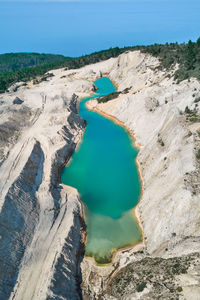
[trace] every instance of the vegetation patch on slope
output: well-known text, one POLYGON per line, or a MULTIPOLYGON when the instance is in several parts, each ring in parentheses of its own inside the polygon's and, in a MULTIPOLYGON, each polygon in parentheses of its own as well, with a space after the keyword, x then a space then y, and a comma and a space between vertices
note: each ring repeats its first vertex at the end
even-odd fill
POLYGON ((179 82, 183 80, 188 79, 191 77, 196 77, 194 78, 200 79, 200 39, 199 37, 195 43, 190 40, 187 44, 184 43, 180 44, 176 43, 164 44, 165 45, 155 44, 150 46, 146 46, 142 51, 147 52, 154 56, 158 57, 161 63, 160 67, 168 69, 175 65, 175 64, 179 64, 179 68, 175 73, 174 79, 179 82))
POLYGON ((134 298, 135 293, 142 293, 145 289, 146 299, 179 299, 179 296, 183 289, 182 286, 180 286, 176 277, 178 275, 186 274, 190 266, 194 266, 199 264, 200 257, 199 253, 195 253, 190 255, 165 259, 157 257, 146 257, 131 264, 126 267, 119 272, 112 280, 109 287, 109 294, 110 294, 118 299, 123 299, 131 295, 134 298))
POLYGON ((97 101, 100 103, 104 103, 117 98, 119 95, 123 94, 127 94, 129 92, 130 88, 128 88, 124 89, 124 90, 120 92, 121 91, 114 92, 104 96, 97 98, 97 101))

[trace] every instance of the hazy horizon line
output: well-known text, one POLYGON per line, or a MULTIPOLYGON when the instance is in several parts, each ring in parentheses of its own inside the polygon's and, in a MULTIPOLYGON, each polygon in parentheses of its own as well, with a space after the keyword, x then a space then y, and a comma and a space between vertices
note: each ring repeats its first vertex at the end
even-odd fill
POLYGON ((49 52, 37 51, 26 51, 8 52, 0 52, 0 55, 14 53, 12 54, 23 53, 30 53, 45 54, 60 55, 65 57, 74 58, 90 55, 94 53, 97 53, 102 51, 106 51, 110 49, 114 49, 117 48, 121 49, 126 48, 145 47, 155 45, 155 44, 159 45, 172 44, 178 43, 179 45, 182 44, 187 43, 191 40, 192 42, 196 42, 198 40, 196 39, 189 39, 186 41, 179 42, 175 41, 168 41, 164 43, 152 43, 144 44, 130 45, 126 45, 122 47, 115 45, 117 46, 102 49, 100 50, 95 50, 91 52, 77 56, 70 56, 65 54, 49 52))

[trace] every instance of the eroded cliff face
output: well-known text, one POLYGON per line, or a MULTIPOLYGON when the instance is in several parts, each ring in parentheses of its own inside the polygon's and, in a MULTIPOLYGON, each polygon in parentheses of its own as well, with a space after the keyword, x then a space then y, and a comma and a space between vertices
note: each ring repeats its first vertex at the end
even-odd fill
POLYGON ((0 259, 2 267, 0 277, 0 298, 20 300, 35 299, 115 299, 158 299, 163 298, 198 299, 200 282, 199 260, 200 238, 199 166, 198 151, 200 147, 200 131, 199 102, 193 101, 200 96, 200 82, 195 79, 176 84, 173 79, 174 70, 168 71, 158 69, 159 61, 149 55, 135 51, 125 53, 116 58, 75 70, 55 70, 51 72, 55 76, 47 77, 46 81, 34 81, 25 86, 21 84, 0 97, 0 110, 1 114, 0 129, 0 158, 1 162, 0 173, 0 204, 1 208, 0 219, 1 228, 0 259), (144 191, 136 212, 140 218, 144 233, 144 241, 136 247, 117 252, 111 265, 102 267, 96 265, 92 259, 83 258, 84 238, 84 224, 81 205, 77 190, 59 183, 60 170, 65 162, 69 160, 84 131, 85 123, 77 114, 77 97, 85 97, 95 89, 92 81, 103 75, 108 75, 118 87, 119 92, 127 88, 127 94, 122 94, 117 98, 106 103, 98 104, 96 100, 89 102, 90 109, 94 109, 111 116, 124 123, 136 136, 136 143, 141 146, 138 158, 142 173, 144 191))
POLYGON ((67 78, 60 78, 64 73, 59 69, 51 80, 35 85, 31 82, 26 86, 19 87, 15 92, 11 91, 1 96, 1 114, 0 135, 1 141, 0 196, 1 201, 0 224, 0 259, 1 263, 0 282, 0 299, 81 299, 80 284, 81 280, 80 263, 84 246, 84 234, 85 230, 81 204, 77 190, 60 184, 60 171, 64 164, 70 157, 82 135, 86 124, 77 113, 77 105, 78 97, 90 94, 94 88, 92 82, 67 78), (17 97, 20 101, 15 101, 17 97))

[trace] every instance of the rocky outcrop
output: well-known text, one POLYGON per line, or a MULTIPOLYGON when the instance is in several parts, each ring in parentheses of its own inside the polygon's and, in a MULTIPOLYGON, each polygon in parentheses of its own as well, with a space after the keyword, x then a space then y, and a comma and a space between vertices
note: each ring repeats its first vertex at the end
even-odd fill
MULTIPOLYGON (((47 299, 82 299, 82 294, 80 286, 82 279, 80 264, 83 258, 84 241, 82 241, 82 230, 84 230, 84 221, 81 216, 80 208, 77 207, 73 212, 74 222, 74 226, 72 226, 70 232, 66 238, 61 252, 54 262, 55 263, 53 275, 49 288, 48 295, 47 299)), ((66 210, 68 209, 66 206, 66 210)))

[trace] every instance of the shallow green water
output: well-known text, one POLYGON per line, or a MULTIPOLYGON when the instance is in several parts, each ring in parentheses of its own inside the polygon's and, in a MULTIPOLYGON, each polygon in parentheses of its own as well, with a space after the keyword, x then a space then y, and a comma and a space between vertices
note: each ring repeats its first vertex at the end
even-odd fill
POLYGON ((69 165, 63 169, 61 176, 62 183, 72 186, 77 188, 85 205, 86 220, 88 241, 86 247, 86 255, 92 256, 99 262, 105 262, 109 261, 113 250, 127 246, 141 240, 141 233, 136 221, 133 217, 133 208, 138 202, 140 191, 140 183, 137 168, 135 161, 137 154, 137 150, 133 146, 133 141, 129 134, 122 127, 107 119, 95 112, 88 111, 84 104, 90 99, 116 91, 112 83, 106 76, 94 82, 98 89, 97 93, 91 97, 83 99, 80 103, 79 108, 79 115, 88 122, 81 145, 74 153, 71 161, 69 165))

